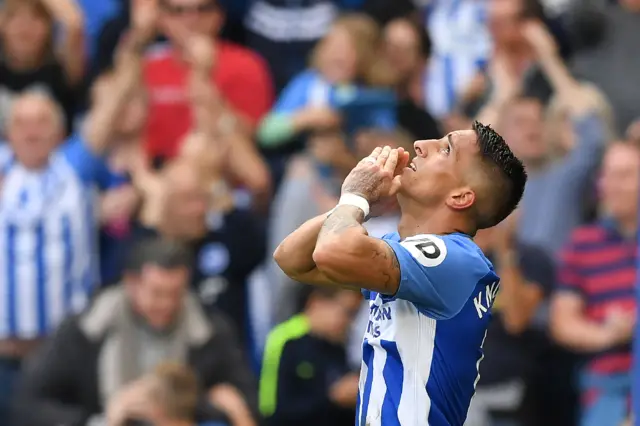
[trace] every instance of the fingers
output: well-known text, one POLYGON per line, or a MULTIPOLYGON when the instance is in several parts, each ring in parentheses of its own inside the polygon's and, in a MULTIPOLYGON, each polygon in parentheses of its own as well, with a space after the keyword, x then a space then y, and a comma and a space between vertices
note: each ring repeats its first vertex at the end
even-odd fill
POLYGON ((380 154, 377 158, 377 160, 376 164, 380 167, 384 167, 384 166, 388 159, 391 152, 391 148, 389 146, 385 146, 382 150, 380 154))
POLYGON ((385 164, 384 163, 383 170, 386 172, 392 175, 394 174, 399 158, 399 151, 396 149, 392 149, 385 164))
POLYGON ((380 154, 381 153, 383 148, 381 147, 376 147, 369 156, 371 158, 377 159, 380 154))
POLYGON ((398 160, 397 165, 394 171, 394 175, 398 175, 401 174, 404 168, 407 167, 410 161, 410 153, 403 150, 405 149, 399 147, 398 152, 398 160))

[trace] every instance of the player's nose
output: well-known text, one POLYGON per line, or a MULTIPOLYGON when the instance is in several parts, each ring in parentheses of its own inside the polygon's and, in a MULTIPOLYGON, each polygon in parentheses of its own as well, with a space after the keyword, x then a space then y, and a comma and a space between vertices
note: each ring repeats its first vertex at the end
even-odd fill
POLYGON ((437 140, 430 140, 419 140, 414 142, 414 149, 417 155, 421 157, 426 157, 428 153, 429 149, 429 146, 433 146, 438 141, 437 140))

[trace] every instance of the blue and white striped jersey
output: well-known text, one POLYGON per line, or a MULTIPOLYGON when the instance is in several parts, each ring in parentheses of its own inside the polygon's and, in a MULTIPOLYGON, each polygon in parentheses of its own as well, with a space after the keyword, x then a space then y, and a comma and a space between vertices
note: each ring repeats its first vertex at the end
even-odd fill
POLYGON ((0 144, 0 339, 13 338, 28 339, 46 336, 65 316, 84 308, 97 281, 96 228, 93 205, 95 200, 94 185, 105 164, 89 150, 81 139, 73 138, 51 155, 47 167, 40 170, 27 169, 16 160, 9 146, 0 144))
POLYGON ((432 56, 429 61, 423 86, 426 108, 434 117, 441 118, 451 113, 457 105, 458 99, 479 71, 485 67, 491 53, 492 43, 486 24, 487 8, 487 0, 431 0, 425 11, 425 25, 432 41, 432 56))
POLYGON ((491 314, 491 307, 499 288, 499 280, 491 264, 471 238, 462 234, 438 235, 418 235, 401 241, 398 233, 382 237, 393 249, 400 265, 401 282, 396 296, 387 296, 368 291, 362 291, 370 303, 369 321, 364 339, 356 426, 463 426, 479 376, 478 369, 483 356, 482 348, 491 314))

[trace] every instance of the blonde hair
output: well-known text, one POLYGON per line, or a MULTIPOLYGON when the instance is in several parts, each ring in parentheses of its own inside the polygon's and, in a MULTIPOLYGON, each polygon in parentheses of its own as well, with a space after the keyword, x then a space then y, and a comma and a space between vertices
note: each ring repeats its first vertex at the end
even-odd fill
POLYGON ((148 377, 151 384, 151 396, 164 410, 169 417, 175 420, 193 421, 199 397, 199 384, 197 378, 191 369, 178 363, 169 362, 158 365, 148 377))
MULTIPOLYGON (((382 36, 380 28, 374 20, 365 14, 349 13, 341 16, 334 22, 330 30, 343 29, 348 33, 356 50, 357 60, 357 79, 370 86, 391 86, 397 83, 397 78, 389 65, 383 58, 380 51, 382 36)), ((325 46, 326 38, 319 42, 312 52, 310 62, 312 67, 318 69, 322 50, 325 46)))

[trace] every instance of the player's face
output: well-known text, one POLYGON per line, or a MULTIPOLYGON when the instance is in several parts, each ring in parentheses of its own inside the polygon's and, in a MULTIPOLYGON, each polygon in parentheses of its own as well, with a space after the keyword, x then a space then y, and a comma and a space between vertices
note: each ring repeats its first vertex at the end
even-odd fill
POLYGON ((145 267, 131 288, 131 294, 137 313, 143 317, 149 326, 159 330, 164 329, 171 325, 180 311, 188 284, 189 274, 187 268, 166 269, 150 265, 145 267))
POLYGON ((603 161, 601 174, 599 184, 602 204, 605 211, 613 217, 618 219, 625 220, 636 217, 638 205, 638 197, 640 174, 640 156, 637 150, 633 148, 619 144, 615 144, 608 149, 603 161))
POLYGON ((466 172, 476 167, 479 150, 477 144, 477 134, 472 130, 463 130, 450 133, 442 139, 415 141, 414 146, 416 156, 411 162, 410 166, 404 169, 401 175, 401 188, 398 199, 402 205, 406 199, 412 200, 423 206, 433 206, 445 202, 453 208, 468 208, 473 202, 474 195, 465 182, 466 172))

